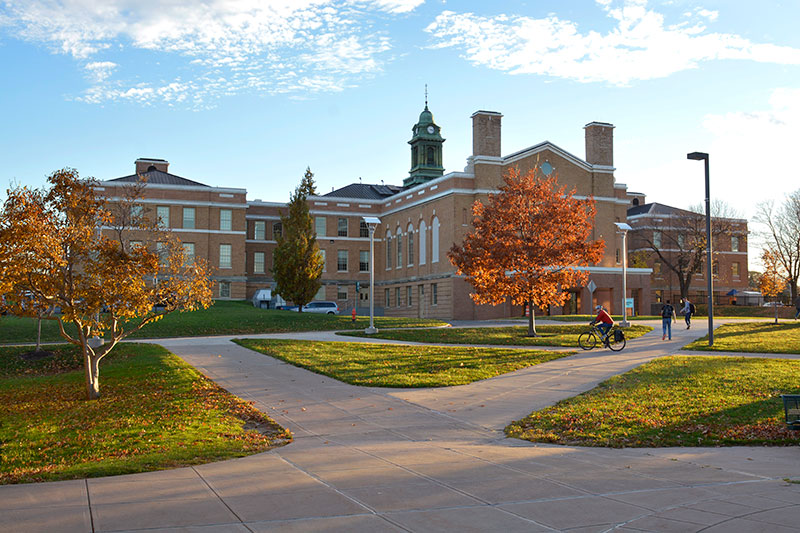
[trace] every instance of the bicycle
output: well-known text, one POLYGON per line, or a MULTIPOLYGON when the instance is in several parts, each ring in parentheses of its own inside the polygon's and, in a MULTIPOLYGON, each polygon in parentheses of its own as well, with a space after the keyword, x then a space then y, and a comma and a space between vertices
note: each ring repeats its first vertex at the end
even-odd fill
POLYGON ((578 340, 579 346, 584 350, 590 350, 596 347, 599 341, 604 346, 614 351, 620 351, 625 347, 626 343, 624 332, 620 329, 615 327, 610 330, 607 335, 603 335, 595 323, 591 323, 591 329, 579 335, 578 340))

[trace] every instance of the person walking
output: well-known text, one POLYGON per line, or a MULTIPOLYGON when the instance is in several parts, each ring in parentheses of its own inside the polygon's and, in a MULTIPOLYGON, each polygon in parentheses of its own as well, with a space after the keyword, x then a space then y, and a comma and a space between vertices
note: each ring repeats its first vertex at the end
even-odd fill
POLYGON ((691 318, 695 312, 695 308, 688 298, 685 298, 681 300, 683 306, 680 312, 684 317, 686 325, 686 329, 690 329, 691 325, 691 318))
POLYGON ((671 326, 673 321, 677 322, 675 314, 675 308, 671 305, 670 300, 666 300, 665 306, 664 304, 661 309, 662 323, 662 340, 666 340, 668 336, 671 341, 671 326))

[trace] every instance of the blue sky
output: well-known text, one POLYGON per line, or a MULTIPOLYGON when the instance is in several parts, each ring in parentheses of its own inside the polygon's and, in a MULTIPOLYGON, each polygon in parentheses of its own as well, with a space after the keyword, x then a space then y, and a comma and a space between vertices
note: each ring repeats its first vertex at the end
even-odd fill
POLYGON ((711 153, 712 195, 751 217, 756 203, 800 188, 795 158, 800 132, 800 0, 764 0, 758 3, 727 0, 592 0, 508 2, 419 0, 6 0, 0 7, 0 111, 6 122, 0 132, 0 185, 41 185, 49 172, 68 165, 85 175, 105 179, 131 174, 136 157, 169 159, 173 173, 211 185, 246 187, 250 199, 284 201, 310 165, 322 193, 354 181, 400 183, 408 173, 410 131, 424 105, 424 85, 428 83, 430 108, 445 137, 444 156, 446 170, 462 170, 471 151, 471 114, 479 109, 503 112, 503 152, 507 154, 546 140, 584 158, 583 125, 594 120, 614 123, 616 178, 652 200, 681 207, 703 202, 703 164, 686 160, 687 151, 711 153))

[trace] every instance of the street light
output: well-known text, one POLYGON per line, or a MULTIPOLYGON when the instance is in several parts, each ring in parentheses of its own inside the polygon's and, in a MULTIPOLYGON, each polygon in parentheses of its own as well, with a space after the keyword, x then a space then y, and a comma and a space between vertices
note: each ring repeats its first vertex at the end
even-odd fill
POLYGON ((627 232, 633 229, 628 223, 614 222, 617 228, 617 232, 622 235, 623 248, 622 252, 623 258, 623 270, 622 275, 623 279, 622 290, 622 313, 623 319, 621 323, 621 327, 629 327, 630 324, 627 320, 627 308, 626 304, 627 294, 627 232))
POLYGON ((369 297, 370 319, 369 327, 365 329, 365 334, 374 334, 379 331, 374 326, 374 233, 376 226, 380 223, 380 219, 375 217, 366 216, 362 218, 367 225, 369 230, 370 242, 370 253, 369 268, 370 276, 369 297))
POLYGON ((705 206, 707 245, 707 282, 708 300, 707 304, 708 308, 708 345, 713 346, 714 337, 713 320, 713 274, 712 251, 711 217, 710 208, 710 192, 709 169, 709 154, 701 152, 693 152, 686 155, 688 160, 703 160, 705 165, 705 206))

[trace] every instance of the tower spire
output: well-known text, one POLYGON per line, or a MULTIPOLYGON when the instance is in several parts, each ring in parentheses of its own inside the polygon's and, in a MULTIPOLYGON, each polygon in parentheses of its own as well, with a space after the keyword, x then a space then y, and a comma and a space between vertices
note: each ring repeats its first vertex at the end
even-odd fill
POLYGON ((427 84, 425 84, 425 107, 427 110, 428 106, 428 93, 427 84))

